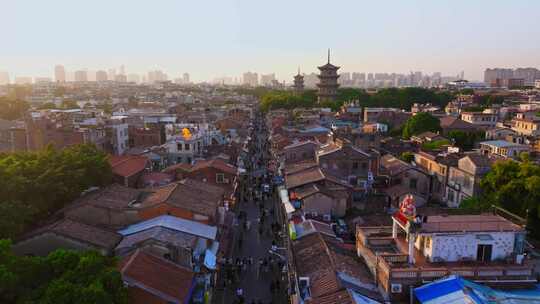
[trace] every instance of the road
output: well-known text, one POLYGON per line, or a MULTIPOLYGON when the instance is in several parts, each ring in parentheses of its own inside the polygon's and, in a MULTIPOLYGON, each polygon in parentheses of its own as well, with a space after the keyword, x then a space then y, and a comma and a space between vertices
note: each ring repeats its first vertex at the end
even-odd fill
MULTIPOLYGON (((219 277, 216 291, 214 295, 214 303, 258 303, 287 303, 286 288, 283 278, 287 277, 282 272, 283 263, 279 254, 271 253, 272 243, 277 237, 272 230, 272 225, 275 221, 274 202, 274 196, 270 193, 264 198, 257 199, 256 195, 253 190, 247 201, 240 201, 236 209, 236 224, 234 228, 234 247, 228 261, 223 264, 219 277), (251 257, 252 265, 238 267, 236 262, 245 260, 249 261, 251 257), (240 288, 242 292, 242 296, 237 295, 240 288)), ((239 185, 244 189, 262 189, 262 183, 271 181, 266 171, 268 156, 267 133, 262 124, 262 119, 257 119, 260 123, 255 125, 249 152, 250 163, 247 168, 249 177, 245 185, 239 185), (261 170, 266 174, 266 178, 253 176, 253 172, 261 172, 261 170)))

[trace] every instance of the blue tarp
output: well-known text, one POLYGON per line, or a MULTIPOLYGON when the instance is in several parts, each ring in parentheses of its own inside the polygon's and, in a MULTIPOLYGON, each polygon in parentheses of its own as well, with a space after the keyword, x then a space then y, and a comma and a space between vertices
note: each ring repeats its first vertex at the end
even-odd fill
POLYGON ((458 276, 453 275, 443 279, 439 280, 433 282, 414 289, 414 294, 419 301, 424 304, 438 304, 476 303, 480 304, 489 303, 518 304, 525 303, 540 303, 540 286, 535 289, 512 290, 506 291, 498 290, 476 283, 466 280, 458 276))

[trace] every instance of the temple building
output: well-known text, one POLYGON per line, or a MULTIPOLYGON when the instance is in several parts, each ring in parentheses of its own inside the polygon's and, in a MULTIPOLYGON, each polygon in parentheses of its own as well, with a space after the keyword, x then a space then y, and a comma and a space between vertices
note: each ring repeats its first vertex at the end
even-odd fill
POLYGON ((337 72, 340 67, 332 65, 330 62, 330 50, 328 50, 328 60, 327 64, 317 67, 320 71, 319 79, 319 83, 317 85, 319 89, 318 94, 318 102, 320 103, 326 101, 334 101, 337 96, 337 91, 339 86, 338 81, 339 76, 337 72))
POLYGON ((296 94, 299 95, 303 93, 304 89, 304 76, 300 73, 300 69, 298 69, 298 74, 294 76, 294 83, 293 88, 296 94))

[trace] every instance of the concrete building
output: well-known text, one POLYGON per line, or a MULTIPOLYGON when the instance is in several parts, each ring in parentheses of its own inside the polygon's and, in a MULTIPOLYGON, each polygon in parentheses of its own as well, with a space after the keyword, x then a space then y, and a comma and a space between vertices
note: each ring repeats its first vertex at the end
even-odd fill
POLYGON ((246 85, 251 86, 253 87, 258 86, 259 82, 257 73, 247 72, 243 74, 243 84, 246 85))
POLYGON ((56 65, 55 68, 55 81, 59 83, 63 83, 66 82, 66 73, 63 65, 56 65))
POLYGON ((462 112, 461 115, 461 119, 464 121, 479 127, 491 128, 495 126, 498 120, 498 116, 496 113, 476 112, 462 112))
POLYGON ((88 81, 87 72, 88 71, 80 70, 79 71, 75 71, 74 77, 76 82, 84 82, 88 81))
POLYGON ((103 70, 100 70, 96 72, 96 81, 99 82, 107 81, 108 79, 108 77, 107 72, 103 70))

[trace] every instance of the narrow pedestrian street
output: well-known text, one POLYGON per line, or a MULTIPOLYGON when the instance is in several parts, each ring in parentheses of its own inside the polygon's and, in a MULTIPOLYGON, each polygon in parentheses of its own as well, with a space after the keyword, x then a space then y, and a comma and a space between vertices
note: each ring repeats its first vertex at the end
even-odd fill
POLYGON ((275 250, 279 247, 279 227, 276 219, 274 190, 271 183, 271 175, 267 170, 269 155, 267 140, 267 133, 261 115, 255 122, 249 148, 247 170, 247 178, 241 187, 247 194, 247 199, 240 200, 235 210, 236 217, 234 223, 233 245, 230 256, 222 263, 222 269, 218 283, 219 291, 214 299, 214 303, 256 303, 287 303, 287 287, 285 283, 283 269, 286 262, 284 257, 275 250))

